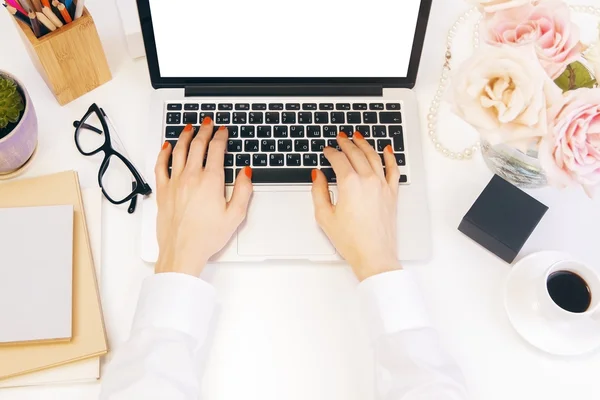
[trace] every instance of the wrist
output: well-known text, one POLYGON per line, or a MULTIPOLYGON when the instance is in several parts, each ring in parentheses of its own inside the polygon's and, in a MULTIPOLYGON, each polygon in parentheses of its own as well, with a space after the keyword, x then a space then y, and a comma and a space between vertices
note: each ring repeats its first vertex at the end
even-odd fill
POLYGON ((187 260, 181 259, 175 256, 171 256, 168 251, 166 254, 160 254, 155 267, 155 273, 181 273, 196 277, 199 277, 207 262, 202 260, 187 260))
POLYGON ((359 281, 362 282, 367 279, 373 276, 393 271, 402 270, 402 266, 398 260, 394 259, 384 260, 379 261, 367 262, 361 266, 353 268, 356 275, 359 281))

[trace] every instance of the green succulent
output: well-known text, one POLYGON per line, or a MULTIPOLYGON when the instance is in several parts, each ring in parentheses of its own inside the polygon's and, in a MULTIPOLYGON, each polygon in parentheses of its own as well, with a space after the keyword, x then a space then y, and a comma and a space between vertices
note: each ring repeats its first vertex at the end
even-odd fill
POLYGON ((9 123, 17 123, 21 117, 21 113, 24 109, 24 102, 22 97, 18 90, 16 83, 11 79, 6 77, 0 76, 0 129, 3 129, 7 127, 9 123))

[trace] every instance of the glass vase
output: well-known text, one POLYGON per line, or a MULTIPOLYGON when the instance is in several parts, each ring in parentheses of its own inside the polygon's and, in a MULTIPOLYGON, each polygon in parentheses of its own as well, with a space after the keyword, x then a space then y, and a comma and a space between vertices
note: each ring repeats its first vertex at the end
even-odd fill
POLYGON ((483 158, 490 170, 515 186, 522 188, 539 188, 547 186, 548 184, 546 175, 542 168, 535 152, 529 152, 526 154, 515 148, 505 144, 492 145, 485 140, 481 140, 481 150, 483 158))

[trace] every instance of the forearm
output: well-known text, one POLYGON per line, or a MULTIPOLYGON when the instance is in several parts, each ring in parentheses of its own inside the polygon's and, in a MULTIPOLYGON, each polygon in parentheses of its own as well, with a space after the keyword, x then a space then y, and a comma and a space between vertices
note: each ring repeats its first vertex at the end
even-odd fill
POLYGON ((197 278, 181 274, 157 274, 147 279, 143 285, 130 338, 115 355, 103 379, 100 400, 149 399, 198 400, 200 393, 200 361, 197 357, 205 343, 213 313, 216 295, 214 288, 197 278))
POLYGON ((436 332, 431 326, 421 299, 419 289, 409 273, 405 271, 396 271, 373 276, 361 283, 359 287, 374 347, 376 359, 377 400, 463 400, 468 398, 463 378, 459 369, 452 359, 447 356, 440 345, 436 332))

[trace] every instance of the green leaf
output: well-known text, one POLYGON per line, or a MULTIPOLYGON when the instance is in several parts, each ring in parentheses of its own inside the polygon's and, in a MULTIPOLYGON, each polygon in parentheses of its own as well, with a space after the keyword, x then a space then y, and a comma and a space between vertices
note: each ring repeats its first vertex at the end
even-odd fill
POLYGON ((563 74, 554 81, 564 92, 574 90, 580 88, 593 88, 597 83, 591 73, 582 63, 577 61, 569 65, 563 74))

